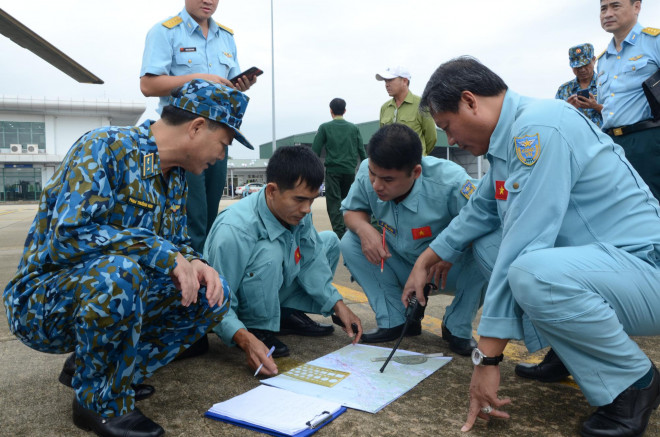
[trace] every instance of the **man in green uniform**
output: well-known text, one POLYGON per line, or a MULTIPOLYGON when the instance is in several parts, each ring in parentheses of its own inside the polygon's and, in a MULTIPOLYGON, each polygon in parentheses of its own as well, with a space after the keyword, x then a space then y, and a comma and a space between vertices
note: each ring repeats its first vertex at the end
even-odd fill
POLYGON ((347 102, 340 98, 335 98, 330 103, 330 110, 333 120, 320 126, 313 142, 312 148, 315 153, 320 156, 323 149, 326 151, 325 164, 325 185, 327 210, 333 230, 341 240, 346 230, 340 207, 342 200, 346 197, 355 177, 356 168, 359 163, 357 159, 359 157, 360 162, 366 158, 363 140, 357 126, 343 119, 347 102))
POLYGON ((413 129, 419 136, 422 143, 424 156, 430 155, 434 148, 437 140, 437 134, 435 125, 431 117, 423 114, 419 112, 419 107, 420 97, 409 91, 409 87, 411 76, 409 72, 406 68, 399 66, 387 68, 384 72, 376 74, 376 79, 380 81, 385 81, 386 90, 392 98, 382 105, 380 112, 380 127, 394 123, 401 123, 413 129))

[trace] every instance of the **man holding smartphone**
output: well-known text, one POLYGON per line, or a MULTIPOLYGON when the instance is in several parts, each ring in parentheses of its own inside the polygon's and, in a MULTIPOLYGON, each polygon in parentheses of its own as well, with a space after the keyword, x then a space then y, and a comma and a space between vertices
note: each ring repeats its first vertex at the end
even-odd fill
MULTIPOLYGON (((140 89, 145 96, 160 96, 160 102, 157 110, 159 114, 167 103, 171 90, 193 79, 202 79, 219 83, 244 91, 256 82, 256 76, 249 77, 243 76, 233 83, 227 79, 237 76, 241 72, 237 58, 237 52, 232 30, 211 19, 218 6, 218 0, 185 0, 185 7, 176 15, 155 25, 147 34, 140 75, 140 89)), ((202 252, 207 235, 218 212, 219 204, 225 186, 227 171, 227 156, 208 167, 202 174, 197 175, 187 172, 188 195, 186 204, 188 233, 191 239, 191 245, 197 252, 202 252)), ((205 352, 209 345, 205 336, 200 342, 191 349, 191 355, 205 352)))
POLYGON ((561 85, 554 98, 564 100, 578 109, 588 118, 600 128, 603 119, 601 114, 602 106, 597 101, 597 94, 596 77, 594 69, 596 59, 594 55, 594 48, 592 44, 586 43, 569 48, 569 64, 573 71, 575 78, 561 85))

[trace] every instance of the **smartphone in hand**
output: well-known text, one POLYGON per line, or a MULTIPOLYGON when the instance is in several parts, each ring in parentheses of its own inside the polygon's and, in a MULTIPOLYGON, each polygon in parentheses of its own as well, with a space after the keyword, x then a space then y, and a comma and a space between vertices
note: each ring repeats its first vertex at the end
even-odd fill
POLYGON ((250 81, 255 77, 260 75, 264 72, 262 70, 256 67, 252 67, 242 72, 229 80, 235 85, 238 83, 238 79, 244 76, 246 76, 250 81))
POLYGON ((581 89, 576 92, 577 96, 581 96, 587 99, 591 98, 590 97, 590 94, 588 89, 581 89))

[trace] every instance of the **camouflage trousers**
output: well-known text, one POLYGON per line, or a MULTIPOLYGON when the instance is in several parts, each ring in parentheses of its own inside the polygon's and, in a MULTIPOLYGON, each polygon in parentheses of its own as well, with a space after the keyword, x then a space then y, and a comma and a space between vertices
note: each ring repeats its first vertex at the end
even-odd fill
POLYGON ((198 302, 186 308, 180 304, 180 291, 175 288, 170 277, 142 267, 129 257, 109 255, 77 265, 67 270, 42 275, 31 282, 34 286, 26 290, 5 292, 5 304, 11 329, 23 343, 36 350, 51 353, 67 353, 75 350, 77 370, 72 382, 78 401, 85 407, 107 417, 125 414, 134 410, 134 392, 130 384, 138 384, 168 363, 221 321, 229 306, 230 288, 223 277, 224 301, 210 309, 203 287, 199 293, 198 302))

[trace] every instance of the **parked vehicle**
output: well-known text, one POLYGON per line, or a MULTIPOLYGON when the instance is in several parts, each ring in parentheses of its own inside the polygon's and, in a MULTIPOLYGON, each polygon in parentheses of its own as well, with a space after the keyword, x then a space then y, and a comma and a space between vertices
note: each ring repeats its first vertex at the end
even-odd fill
POLYGON ((257 192, 262 189, 265 184, 263 183, 253 182, 245 185, 237 187, 235 191, 235 195, 245 197, 250 194, 257 192))

